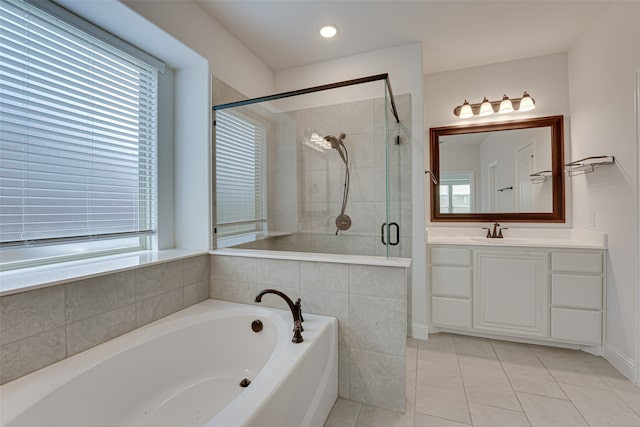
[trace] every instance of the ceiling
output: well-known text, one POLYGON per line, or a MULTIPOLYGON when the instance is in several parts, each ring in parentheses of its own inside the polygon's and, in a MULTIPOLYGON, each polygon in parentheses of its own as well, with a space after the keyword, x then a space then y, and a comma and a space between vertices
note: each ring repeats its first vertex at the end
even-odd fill
POLYGON ((505 0, 501 1, 467 0, 423 1, 381 0, 195 0, 201 7, 228 30, 274 71, 282 70, 374 50, 422 41, 423 49, 424 73, 432 73, 566 51, 605 8, 610 1, 579 0, 505 0), (336 25, 340 33, 333 39, 327 40, 320 37, 318 32, 320 27, 327 24, 336 25))

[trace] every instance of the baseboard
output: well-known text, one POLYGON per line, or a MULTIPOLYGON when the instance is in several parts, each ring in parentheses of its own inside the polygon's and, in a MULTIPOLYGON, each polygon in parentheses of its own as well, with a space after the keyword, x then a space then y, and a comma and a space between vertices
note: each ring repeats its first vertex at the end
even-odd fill
POLYGON ((411 325, 410 336, 413 338, 423 340, 427 340, 428 338, 429 331, 428 326, 427 324, 419 323, 414 323, 411 325))
POLYGON ((604 349, 604 353, 603 357, 614 367, 633 382, 635 382, 635 363, 633 359, 624 354, 616 348, 609 344, 605 344, 604 349))

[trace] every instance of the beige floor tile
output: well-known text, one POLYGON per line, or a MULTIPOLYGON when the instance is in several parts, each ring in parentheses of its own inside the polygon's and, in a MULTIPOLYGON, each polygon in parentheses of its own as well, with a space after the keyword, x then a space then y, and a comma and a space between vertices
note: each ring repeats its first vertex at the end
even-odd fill
POLYGON ((458 365, 442 364, 419 360, 416 384, 415 411, 421 413, 470 424, 467 402, 458 365))
POLYGON ((517 427, 524 426, 565 427, 578 426, 605 427, 640 427, 640 390, 602 358, 579 351, 494 340, 487 340, 441 333, 431 335, 428 341, 408 339, 406 381, 407 412, 402 414, 338 398, 324 427, 460 427, 472 425, 476 427, 517 427))
POLYGON ((469 406, 474 427, 529 427, 530 425, 524 414, 520 412, 473 403, 470 403, 469 406))
POLYGON ((469 424, 471 421, 469 414, 467 401, 462 387, 456 388, 437 386, 422 386, 418 385, 416 393, 416 401, 415 412, 469 424))
POLYGON ((569 384, 559 384, 578 410, 592 427, 635 427, 640 426, 640 418, 623 400, 610 390, 604 390, 596 388, 592 388, 569 384))
POLYGON ((367 405, 363 405, 357 420, 358 424, 361 424, 373 427, 414 427, 414 415, 413 411, 409 412, 403 414, 367 405))
POLYGON ((417 357, 418 351, 417 346, 415 347, 411 347, 407 346, 406 351, 406 370, 415 373, 417 368, 417 357))
POLYGON ((419 360, 417 364, 417 369, 416 382, 417 386, 426 386, 430 385, 437 386, 463 387, 461 373, 458 364, 442 364, 429 361, 419 360))
POLYGON ((483 357, 460 355, 459 360, 460 368, 465 389, 468 401, 512 410, 521 411, 521 407, 500 363, 497 359, 492 359, 483 357))
POLYGON ((570 401, 540 396, 524 393, 516 393, 528 419, 533 427, 589 427, 582 416, 570 401))
POLYGON ((507 341, 493 340, 489 340, 498 358, 502 361, 514 362, 531 361, 540 361, 533 350, 532 345, 507 341))
POLYGON ((470 426, 470 424, 465 424, 428 415, 416 413, 414 427, 461 427, 470 426))
POLYGON ((418 348, 417 359, 420 360, 445 364, 458 365, 457 357, 452 335, 439 333, 430 335, 428 341, 419 341, 418 348))
POLYGON ((592 372, 587 365, 583 363, 579 350, 572 350, 543 347, 533 347, 536 354, 544 366, 558 383, 572 384, 586 387, 597 388, 608 390, 609 388, 599 377, 592 372))
POLYGON ((636 386, 629 382, 631 385, 631 387, 620 387, 618 386, 612 387, 616 395, 622 399, 630 408, 636 412, 636 414, 640 415, 640 389, 636 386))
POLYGON ((489 340, 484 338, 479 338, 460 335, 454 335, 453 340, 456 352, 459 355, 468 355, 495 359, 497 357, 489 340))
POLYGON ((355 427, 358 416, 361 409, 362 405, 359 403, 344 399, 339 398, 335 403, 323 427, 355 427))
POLYGON ((503 361, 502 366, 510 382, 513 389, 517 391, 561 399, 567 399, 564 393, 544 366, 536 359, 510 362, 503 361))
POLYGON ((406 391, 407 407, 407 411, 413 411, 415 406, 416 396, 416 386, 417 380, 415 372, 407 372, 406 383, 406 391))

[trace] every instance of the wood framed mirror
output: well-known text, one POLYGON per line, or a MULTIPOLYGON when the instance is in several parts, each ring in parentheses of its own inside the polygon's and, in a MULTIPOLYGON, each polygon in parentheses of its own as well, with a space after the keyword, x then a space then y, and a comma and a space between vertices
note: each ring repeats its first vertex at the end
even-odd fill
POLYGON ((437 184, 431 180, 431 222, 438 222, 565 222, 563 116, 551 116, 507 122, 430 128, 430 141, 431 171, 437 184))

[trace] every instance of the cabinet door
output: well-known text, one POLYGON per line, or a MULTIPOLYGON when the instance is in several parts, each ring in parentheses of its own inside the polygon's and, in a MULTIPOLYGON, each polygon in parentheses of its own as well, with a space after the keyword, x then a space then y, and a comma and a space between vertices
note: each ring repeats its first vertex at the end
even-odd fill
POLYGON ((478 250, 474 254, 474 328, 494 333, 518 336, 547 337, 548 299, 547 295, 548 283, 548 252, 531 252, 478 250))

